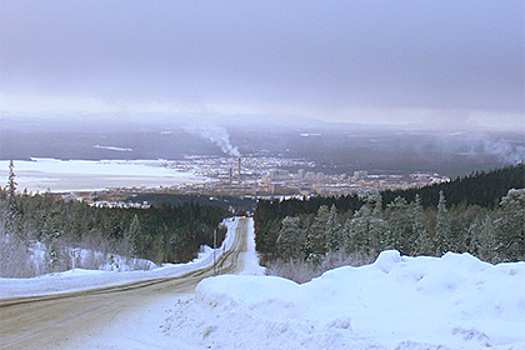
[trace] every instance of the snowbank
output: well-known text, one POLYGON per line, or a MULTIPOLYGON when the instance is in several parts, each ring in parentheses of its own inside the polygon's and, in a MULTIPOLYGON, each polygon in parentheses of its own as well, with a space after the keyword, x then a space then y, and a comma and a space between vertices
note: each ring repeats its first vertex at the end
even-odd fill
MULTIPOLYGON (((77 269, 30 278, 0 278, 0 298, 49 294, 68 292, 86 289, 90 289, 133 282, 137 281, 157 278, 177 276, 192 270, 213 265, 213 249, 207 246, 204 246, 196 259, 188 263, 182 264, 166 264, 148 271, 124 271, 126 272, 77 269)), ((215 250, 217 259, 225 251, 231 248, 234 242, 238 220, 230 218, 223 221, 223 223, 227 228, 226 238, 221 246, 215 250)), ((112 266, 103 266, 102 268, 108 270, 112 266)))
POLYGON ((221 276, 205 279, 197 287, 192 313, 204 315, 193 319, 199 321, 193 325, 191 319, 183 322, 177 331, 188 332, 211 348, 290 349, 378 348, 383 349, 525 349, 525 262, 494 265, 482 262, 470 255, 449 253, 441 258, 400 256, 397 251, 385 251, 373 264, 356 268, 344 267, 333 270, 310 282, 300 285, 282 278, 267 276, 221 276))

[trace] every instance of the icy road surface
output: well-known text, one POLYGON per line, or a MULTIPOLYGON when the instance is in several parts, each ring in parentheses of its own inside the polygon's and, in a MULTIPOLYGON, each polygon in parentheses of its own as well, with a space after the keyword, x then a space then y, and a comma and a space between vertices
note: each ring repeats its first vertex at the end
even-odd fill
MULTIPOLYGON (((114 338, 108 331, 129 319, 130 315, 139 315, 139 325, 143 328, 144 314, 147 314, 151 307, 176 303, 180 295, 192 293, 200 280, 214 275, 214 266, 207 263, 207 266, 194 269, 174 277, 162 277, 101 288, 65 293, 0 299, 0 349, 33 349, 108 348, 108 344, 100 343, 107 337, 114 338)), ((244 261, 250 265, 250 260, 246 255, 248 229, 253 227, 253 222, 248 219, 237 219, 236 225, 230 225, 230 230, 235 234, 229 248, 218 257, 217 272, 224 273, 237 273, 243 271, 244 261)), ((120 341, 116 348, 150 348, 146 340, 136 338, 131 341, 136 345, 123 347, 120 341)), ((123 328, 124 333, 129 335, 129 329, 123 328)), ((145 335, 141 331, 138 335, 145 335)), ((52 284, 53 279, 48 279, 52 284)))

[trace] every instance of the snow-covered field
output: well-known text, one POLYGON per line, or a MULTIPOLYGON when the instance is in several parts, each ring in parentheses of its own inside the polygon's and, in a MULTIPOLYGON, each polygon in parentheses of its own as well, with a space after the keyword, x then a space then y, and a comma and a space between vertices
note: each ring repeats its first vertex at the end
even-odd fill
MULTIPOLYGON (((62 160, 43 158, 33 158, 32 161, 15 161, 16 180, 20 189, 27 189, 31 191, 66 191, 99 190, 114 187, 153 187, 179 185, 183 183, 188 184, 203 181, 203 178, 189 172, 184 172, 166 167, 166 161, 160 160, 102 160, 98 161, 82 160, 62 160)), ((8 178, 9 161, 0 161, 0 178, 8 178)))
MULTIPOLYGON (((330 271, 308 283, 300 285, 285 279, 263 275, 264 270, 258 266, 253 239, 253 221, 250 221, 248 252, 242 256, 243 270, 239 275, 225 275, 205 279, 197 287, 195 294, 169 296, 140 310, 115 320, 114 326, 95 336, 80 341, 75 347, 82 349, 402 349, 412 350, 421 349, 525 349, 525 262, 493 265, 482 262, 467 254, 447 254, 441 258, 399 256, 397 251, 384 251, 373 264, 356 268, 344 267, 330 271)), ((235 228, 236 222, 231 222, 230 230, 235 228)))

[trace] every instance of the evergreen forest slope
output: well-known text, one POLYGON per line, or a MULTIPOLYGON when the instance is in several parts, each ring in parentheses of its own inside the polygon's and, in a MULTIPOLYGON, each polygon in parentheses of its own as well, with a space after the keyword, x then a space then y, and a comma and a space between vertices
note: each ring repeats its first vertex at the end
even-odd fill
MULTIPOLYGON (((0 257, 0 277, 28 277, 40 274, 67 270, 73 268, 77 259, 76 255, 89 251, 93 255, 103 257, 112 261, 118 256, 132 258, 146 259, 159 264, 167 262, 184 262, 196 257, 202 245, 213 245, 214 230, 218 232, 218 245, 223 240, 226 229, 218 227, 221 221, 231 213, 223 208, 188 203, 175 207, 166 205, 144 209, 104 208, 92 207, 76 201, 66 201, 48 193, 40 195, 17 194, 7 188, 0 191, 0 257), (45 261, 44 266, 35 266, 36 260, 45 261), (36 259, 36 255, 43 255, 43 259, 36 259)), ((97 268, 94 261, 89 266, 76 266, 78 268, 97 268)))
POLYGON ((489 262, 516 261, 525 260, 525 180, 524 165, 520 164, 488 172, 477 172, 463 178, 458 178, 450 182, 407 190, 372 193, 365 196, 319 197, 304 200, 294 199, 283 201, 273 200, 259 201, 255 213, 256 246, 268 265, 276 262, 307 263, 314 267, 322 266, 328 260, 333 261, 325 267, 329 268, 346 260, 358 264, 373 261, 382 250, 395 249, 406 255, 419 255, 440 256, 449 251, 461 253, 467 252, 489 262))

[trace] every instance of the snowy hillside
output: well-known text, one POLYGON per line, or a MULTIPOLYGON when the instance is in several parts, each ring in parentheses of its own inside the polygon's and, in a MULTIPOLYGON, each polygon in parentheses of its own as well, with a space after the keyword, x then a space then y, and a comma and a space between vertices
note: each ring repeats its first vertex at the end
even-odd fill
MULTIPOLYGON (((78 251, 77 260, 98 258, 102 262, 97 270, 89 270, 78 268, 63 272, 54 273, 31 278, 0 278, 0 298, 59 293, 115 285, 149 279, 176 276, 192 270, 212 265, 213 261, 213 249, 207 246, 203 246, 198 257, 189 263, 179 264, 166 264, 158 266, 146 260, 136 259, 128 259, 113 255, 112 263, 108 263, 108 254, 83 250, 78 251), (144 271, 132 271, 136 264, 142 265, 144 271)), ((231 248, 234 241, 238 220, 227 219, 222 222, 228 229, 223 245, 216 249, 216 259, 226 250, 231 248)), ((42 263, 43 257, 43 249, 35 247, 33 263, 42 263)))
MULTIPOLYGON (((106 252, 89 249, 73 248, 64 248, 64 254, 67 255, 67 259, 73 270, 78 269, 85 269, 107 271, 117 271, 121 272, 139 270, 151 270, 158 266, 152 261, 144 259, 132 258, 106 252)), ((45 266, 49 259, 46 255, 47 250, 45 244, 37 241, 30 244, 28 249, 30 254, 30 259, 29 264, 32 265, 32 269, 37 272, 45 270, 45 266)))
POLYGON ((417 257, 401 257, 397 251, 385 251, 373 264, 357 268, 345 267, 330 271, 303 286, 282 278, 267 276, 220 276, 206 279, 197 286, 195 301, 180 304, 168 321, 168 332, 173 338, 182 336, 199 340, 197 348, 228 349, 457 349, 525 349, 525 263, 500 264, 495 266, 482 262, 467 254, 447 254, 441 258, 417 257), (193 315, 187 318, 173 317, 177 315, 193 315))

